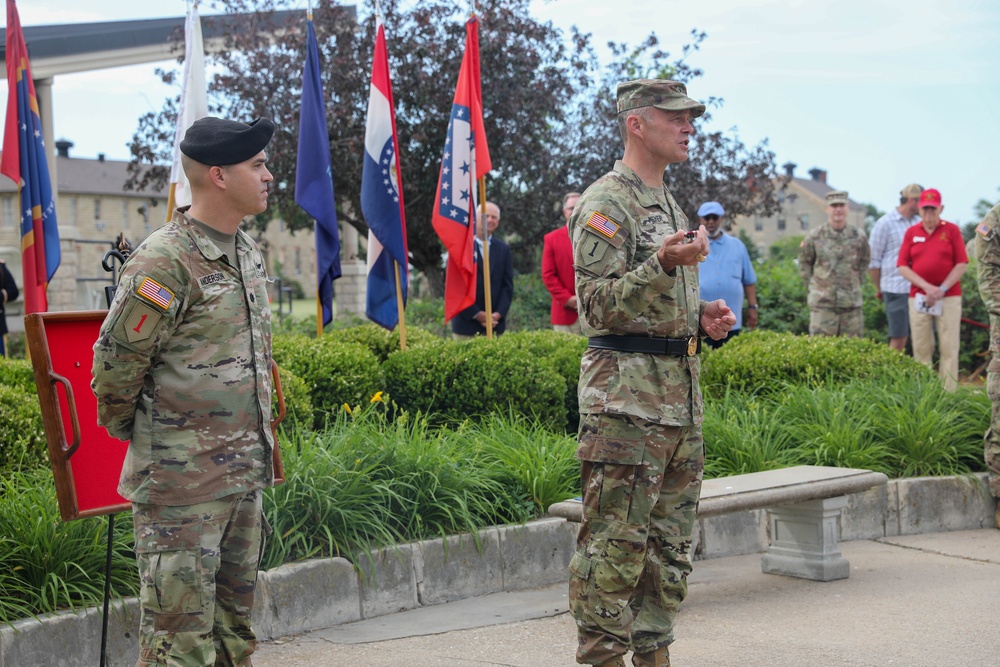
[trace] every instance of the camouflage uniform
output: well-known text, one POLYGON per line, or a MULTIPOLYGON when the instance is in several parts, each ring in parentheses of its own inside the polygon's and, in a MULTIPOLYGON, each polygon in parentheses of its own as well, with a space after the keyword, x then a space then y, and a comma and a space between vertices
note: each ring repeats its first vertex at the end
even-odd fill
POLYGON ((237 268, 229 264, 215 242, 180 208, 171 222, 152 233, 127 260, 116 295, 94 348, 93 387, 98 402, 98 421, 113 436, 130 442, 117 490, 133 503, 142 605, 140 665, 247 665, 255 643, 250 624, 260 537, 260 490, 273 484, 271 416, 271 344, 270 313, 263 260, 254 242, 242 230, 236 233, 237 268))
POLYGON ((863 333, 862 298, 862 286, 870 257, 870 248, 863 232, 849 225, 839 231, 835 230, 827 223, 809 233, 800 246, 798 260, 799 270, 808 290, 807 302, 810 309, 809 335, 844 336, 862 337, 863 333))
MULTIPOLYGON (((570 608, 579 629, 578 663, 606 663, 630 650, 642 655, 661 650, 673 640, 673 620, 687 589, 686 578, 691 569, 689 555, 704 462, 701 428, 703 405, 698 381, 700 368, 698 356, 669 356, 589 348, 582 359, 579 393, 581 420, 577 457, 581 460, 584 512, 576 552, 571 561, 570 608)), ((582 331, 586 336, 627 335, 679 338, 699 335, 700 302, 696 267, 680 266, 667 275, 655 255, 665 237, 688 226, 686 217, 666 188, 651 188, 619 160, 612 171, 593 184, 581 198, 570 221, 582 331), (611 222, 594 227, 595 213, 611 222)))
POLYGON ((978 277, 980 294, 990 313, 990 345, 991 359, 988 369, 987 391, 992 404, 991 425, 985 436, 984 452, 985 460, 989 473, 989 487, 994 498, 1000 499, 1000 203, 991 209, 977 228, 976 243, 976 254, 978 261, 978 277))

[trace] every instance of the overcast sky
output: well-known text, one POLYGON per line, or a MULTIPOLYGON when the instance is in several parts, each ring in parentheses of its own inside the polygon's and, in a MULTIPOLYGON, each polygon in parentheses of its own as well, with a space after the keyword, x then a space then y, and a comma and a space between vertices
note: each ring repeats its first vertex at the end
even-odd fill
MULTIPOLYGON (((636 42, 655 30, 664 48, 677 55, 694 27, 709 34, 704 46, 688 60, 706 73, 689 87, 693 97, 721 96, 726 103, 714 112, 713 129, 735 129, 742 140, 753 146, 766 138, 779 166, 794 161, 799 177, 815 166, 827 170, 829 185, 849 191, 852 199, 887 210, 897 203, 898 191, 910 181, 942 190, 946 220, 971 222, 977 200, 1000 201, 1000 170, 993 167, 1000 150, 1000 50, 994 44, 1000 29, 1000 2, 993 0, 712 0, 697 3, 657 0, 530 0, 535 15, 565 30, 575 23, 600 45, 610 40, 636 42)), ((75 142, 72 154, 84 158, 104 153, 111 159, 128 159, 127 144, 142 113, 159 109, 171 90, 157 81, 153 64, 56 77, 53 90, 55 135, 75 142)), ((185 15, 185 0, 19 0, 22 26, 185 15)), ((6 86, 2 87, 0 101, 6 109, 6 86)))

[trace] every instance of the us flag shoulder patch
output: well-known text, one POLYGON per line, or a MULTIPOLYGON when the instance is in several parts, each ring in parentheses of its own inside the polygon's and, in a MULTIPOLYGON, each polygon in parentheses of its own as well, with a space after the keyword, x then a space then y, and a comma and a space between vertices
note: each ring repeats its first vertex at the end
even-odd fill
POLYGON ((989 239, 992 229, 990 226, 984 223, 980 223, 977 227, 976 230, 980 235, 987 239, 989 239))
POLYGON ((587 221, 586 225, 608 238, 613 238, 619 230, 620 226, 599 212, 595 211, 587 221))
POLYGON ((174 297, 174 293, 159 283, 149 277, 144 278, 137 291, 137 295, 141 296, 165 310, 170 306, 174 297))

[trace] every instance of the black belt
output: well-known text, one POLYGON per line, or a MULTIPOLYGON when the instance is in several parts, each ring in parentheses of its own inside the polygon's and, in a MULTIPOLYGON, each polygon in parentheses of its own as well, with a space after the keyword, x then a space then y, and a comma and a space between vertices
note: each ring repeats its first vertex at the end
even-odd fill
POLYGON ((698 354, 701 350, 701 337, 677 338, 658 338, 639 336, 605 335, 606 336, 589 337, 588 346, 592 348, 605 349, 626 352, 679 356, 692 356, 698 354))

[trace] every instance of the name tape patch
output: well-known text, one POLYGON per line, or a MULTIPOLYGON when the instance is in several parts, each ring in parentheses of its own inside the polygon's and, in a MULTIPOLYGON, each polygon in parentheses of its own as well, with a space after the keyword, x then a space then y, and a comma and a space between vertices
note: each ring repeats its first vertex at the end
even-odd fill
POLYGON ((594 229, 601 234, 609 238, 613 238, 619 230, 620 226, 599 212, 595 211, 587 221, 586 225, 594 229))
POLYGON ((174 293, 159 283, 148 277, 143 279, 136 293, 165 310, 170 306, 174 297, 174 293))

